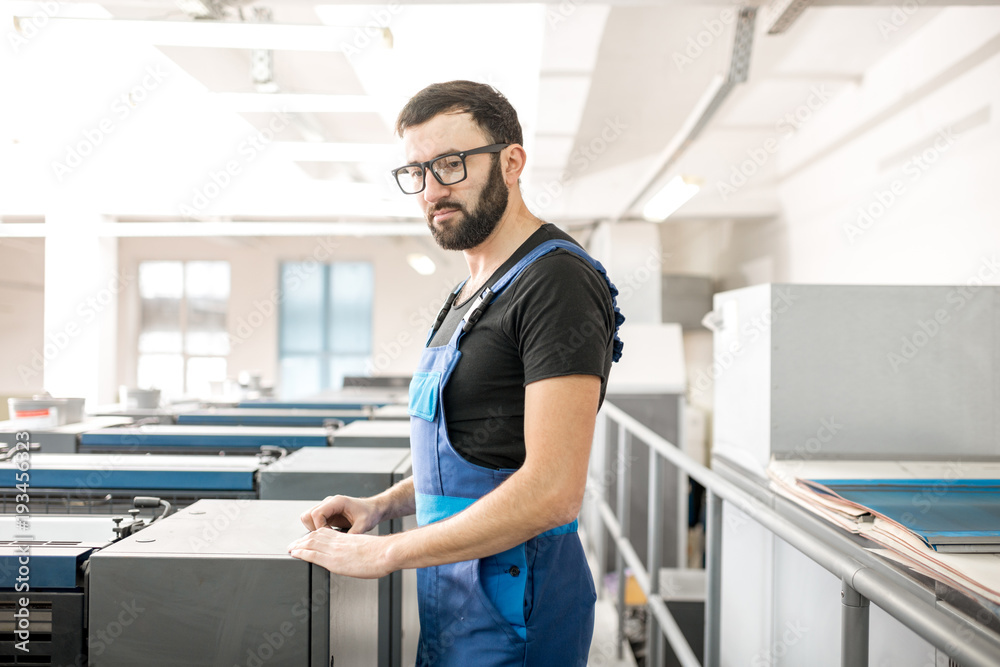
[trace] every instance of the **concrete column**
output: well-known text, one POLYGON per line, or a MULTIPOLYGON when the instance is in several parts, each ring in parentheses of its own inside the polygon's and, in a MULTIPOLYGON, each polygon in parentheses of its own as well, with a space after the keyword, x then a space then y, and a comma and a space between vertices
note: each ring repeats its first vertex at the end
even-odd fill
POLYGON ((661 324, 661 294, 662 254, 659 224, 642 222, 602 223, 594 232, 589 243, 591 254, 605 266, 612 281, 619 289, 618 303, 630 324, 649 323, 661 324))
POLYGON ((48 212, 45 223, 50 231, 45 242, 44 326, 44 388, 54 396, 87 398, 88 406, 115 401, 117 392, 116 381, 118 294, 137 277, 123 275, 118 271, 117 238, 99 237, 97 225, 105 220, 98 214, 67 207, 48 212))

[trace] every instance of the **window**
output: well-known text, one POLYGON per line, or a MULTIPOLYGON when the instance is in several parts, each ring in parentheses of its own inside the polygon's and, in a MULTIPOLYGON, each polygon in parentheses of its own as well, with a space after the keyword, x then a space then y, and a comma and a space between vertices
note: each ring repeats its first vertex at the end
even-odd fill
POLYGON ((311 262, 286 262, 281 265, 280 285, 281 297, 279 346, 281 391, 283 398, 303 397, 326 389, 342 387, 344 375, 362 375, 370 359, 372 342, 372 307, 374 288, 373 265, 363 262, 345 262, 325 265, 311 262))
POLYGON ((229 346, 226 324, 227 305, 230 293, 230 268, 228 262, 212 261, 150 261, 139 264, 139 287, 141 306, 137 377, 138 386, 144 388, 160 388, 167 396, 192 395, 207 395, 211 393, 211 383, 225 381, 229 346))

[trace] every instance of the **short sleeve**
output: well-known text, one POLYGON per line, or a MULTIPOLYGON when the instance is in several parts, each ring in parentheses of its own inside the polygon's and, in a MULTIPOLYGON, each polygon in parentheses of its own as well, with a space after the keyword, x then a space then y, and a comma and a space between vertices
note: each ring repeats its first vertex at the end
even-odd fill
POLYGON ((527 269, 509 289, 513 291, 502 322, 503 329, 517 347, 524 366, 524 385, 546 378, 578 374, 596 375, 606 382, 611 362, 614 316, 610 291, 604 278, 583 259, 566 251, 555 251, 539 259, 527 269))

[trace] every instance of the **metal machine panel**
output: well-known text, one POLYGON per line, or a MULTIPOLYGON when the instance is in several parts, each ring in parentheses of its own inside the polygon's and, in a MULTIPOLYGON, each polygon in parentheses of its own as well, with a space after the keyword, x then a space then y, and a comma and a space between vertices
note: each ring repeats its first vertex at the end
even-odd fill
POLYGON ((224 425, 322 427, 329 422, 341 422, 346 424, 359 420, 368 420, 372 413, 367 409, 339 409, 335 410, 313 409, 248 408, 210 408, 191 411, 177 415, 177 424, 200 425, 224 425))
POLYGON ((287 545, 305 532, 297 518, 312 502, 204 500, 93 555, 90 562, 90 664, 94 667, 131 667, 152 662, 161 667, 207 667, 255 664, 322 667, 332 664, 375 665, 388 658, 388 633, 365 600, 378 599, 378 581, 348 580, 287 555, 287 545))
POLYGON ((1000 418, 995 410, 1000 394, 1000 287, 898 286, 838 286, 774 284, 756 286, 715 295, 715 320, 720 324, 715 340, 716 405, 726 405, 715 417, 716 444, 732 459, 764 466, 770 458, 872 458, 973 460, 1000 456, 1000 418))
MULTIPOLYGON (((262 465, 256 457, 203 457, 159 455, 155 456, 119 454, 34 454, 31 459, 31 483, 33 488, 58 489, 97 488, 106 489, 185 490, 211 490, 252 491, 254 487, 254 473, 262 465)), ((14 488, 17 467, 12 461, 0 462, 0 488, 14 488)))
POLYGON ((328 445, 328 431, 323 428, 300 427, 226 426, 149 425, 140 427, 99 429, 81 434, 80 451, 160 451, 178 453, 190 452, 197 453, 226 451, 243 452, 256 450, 263 446, 274 446, 289 449, 297 449, 303 447, 324 447, 328 445))
POLYGON ((77 451, 79 437, 81 433, 91 430, 118 426, 132 423, 132 419, 125 417, 91 417, 85 421, 59 426, 43 428, 26 428, 15 420, 0 422, 0 448, 14 446, 17 432, 28 431, 31 435, 31 442, 39 445, 40 451, 48 453, 73 453, 77 451))
POLYGON ((33 515, 30 519, 30 530, 23 530, 17 525, 18 516, 14 514, 2 514, 0 518, 0 540, 12 540, 15 535, 27 534, 31 540, 45 541, 86 542, 104 545, 115 537, 112 529, 114 525, 110 516, 89 517, 77 516, 55 516, 33 515))
POLYGON ((177 416, 182 413, 201 408, 201 404, 197 402, 188 402, 152 408, 129 406, 122 403, 99 406, 87 413, 96 416, 125 417, 135 420, 141 420, 145 423, 170 424, 176 423, 177 416))
POLYGON ((390 448, 346 448, 335 447, 322 449, 302 449, 261 469, 259 477, 261 500, 316 500, 336 494, 358 497, 366 497, 382 492, 410 473, 410 449, 390 448))
POLYGON ((410 448, 410 425, 408 421, 398 421, 386 420, 380 421, 354 422, 334 431, 333 438, 333 447, 379 447, 410 448))
POLYGON ((28 561, 28 582, 32 590, 43 589, 72 589, 78 586, 79 567, 95 549, 100 548, 105 543, 54 542, 35 540, 14 540, 0 539, 0 589, 15 589, 20 564, 28 561))
POLYGON ((404 420, 409 423, 410 417, 407 404, 392 404, 379 407, 374 409, 372 416, 372 420, 404 420))
POLYGON ((289 401, 277 401, 266 399, 240 402, 237 407, 242 409, 247 408, 264 408, 286 410, 292 409, 299 410, 358 410, 368 407, 378 407, 393 402, 384 396, 366 396, 352 395, 324 399, 289 401))

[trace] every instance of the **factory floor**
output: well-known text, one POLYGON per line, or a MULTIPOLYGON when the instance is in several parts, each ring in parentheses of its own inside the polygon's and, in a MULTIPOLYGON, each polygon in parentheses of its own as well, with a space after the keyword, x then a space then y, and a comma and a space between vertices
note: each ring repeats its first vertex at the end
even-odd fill
MULTIPOLYGON (((596 604, 594 633, 587 667, 636 667, 636 663, 630 647, 627 641, 623 643, 620 660, 617 656, 618 617, 615 599, 602 585, 603 576, 599 574, 596 560, 593 553, 588 550, 588 558, 595 584, 598 588, 598 599, 596 604)), ((589 543, 584 539, 584 544, 589 543)))

